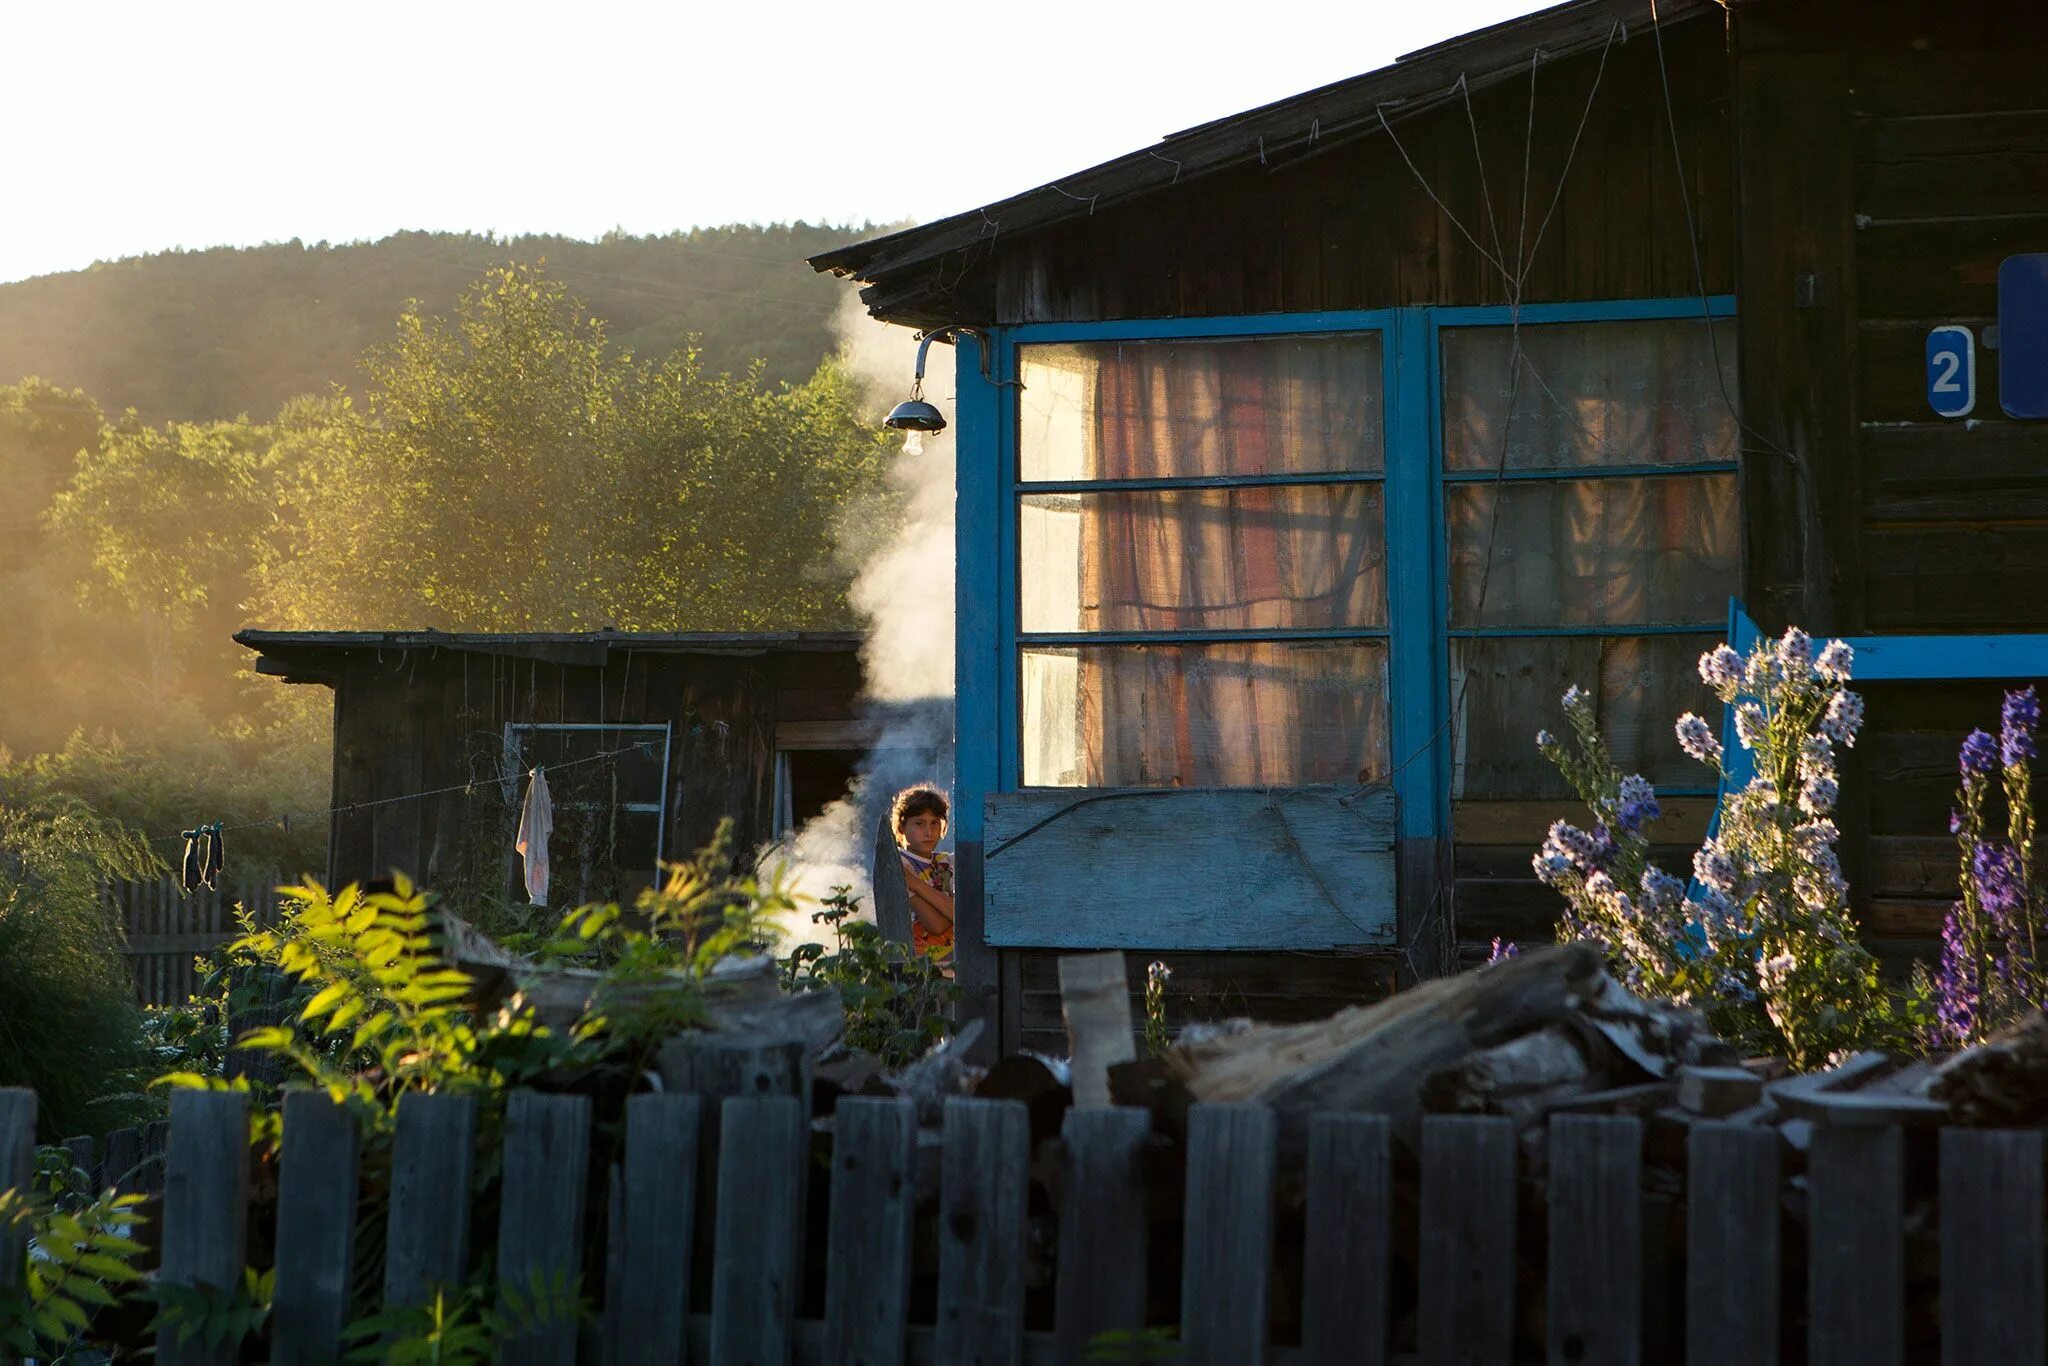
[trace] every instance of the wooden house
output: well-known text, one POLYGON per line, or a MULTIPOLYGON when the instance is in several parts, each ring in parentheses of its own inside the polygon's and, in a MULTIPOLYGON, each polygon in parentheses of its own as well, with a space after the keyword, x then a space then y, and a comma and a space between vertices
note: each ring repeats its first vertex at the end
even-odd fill
POLYGON ((1529 855, 1568 795, 1531 744, 1570 684, 1590 689, 1619 761, 1658 783, 1674 847, 1699 839, 1712 806, 1712 780, 1673 743, 1673 716, 1715 706, 1693 670, 1741 601, 1762 627, 1924 641, 1868 692, 1873 722, 1846 775, 1845 852, 1868 934, 1893 958, 1928 946, 1953 886, 1954 846, 1944 833, 1957 738, 1996 715, 1999 675, 2048 669, 2034 634, 2048 629, 2048 428, 2005 413, 1995 344, 2001 262, 2048 248, 2048 9, 1982 0, 1582 0, 1445 42, 1371 73, 1204 125, 1013 198, 816 257, 815 266, 861 282, 871 313, 957 344, 959 820, 962 981, 1008 1043, 1044 1043, 1057 1027, 1056 952, 1092 944, 1170 963, 1176 1011, 1309 1015, 1481 956, 1492 937, 1547 941, 1557 901, 1530 878, 1529 855), (1929 332, 1971 328, 1975 410, 1954 418, 1930 389, 1929 332))
POLYGON ((403 872, 434 888, 460 884, 509 892, 515 884, 512 839, 529 769, 539 765, 548 775, 555 815, 555 896, 563 904, 630 895, 652 880, 661 861, 681 859, 708 842, 726 816, 735 821, 735 851, 744 858, 842 796, 873 736, 873 719, 857 716, 860 636, 848 633, 702 633, 452 634, 437 632, 293 632, 249 630, 235 639, 257 653, 257 672, 334 690, 334 753, 328 877, 333 886, 403 872))

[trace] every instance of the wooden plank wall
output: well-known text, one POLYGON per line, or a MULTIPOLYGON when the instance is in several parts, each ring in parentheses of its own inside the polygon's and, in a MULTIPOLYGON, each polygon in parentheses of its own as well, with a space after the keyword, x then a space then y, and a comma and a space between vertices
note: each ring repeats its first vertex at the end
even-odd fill
MULTIPOLYGON (((1276 167, 1249 166, 1072 222, 998 251, 960 286, 965 298, 988 290, 995 321, 1004 323, 1507 303, 1510 288, 1489 256, 1515 258, 1518 233, 1534 244, 1546 213, 1551 214, 1523 281, 1524 302, 1690 296, 1697 290, 1678 178, 1664 121, 1655 49, 1647 31, 1618 40, 1610 52, 1575 152, 1572 143, 1601 62, 1598 51, 1541 63, 1536 67, 1533 136, 1529 79, 1519 74, 1472 96, 1470 119, 1460 101, 1394 126, 1399 144, 1376 132, 1276 167), (1521 193, 1526 152, 1529 191, 1521 193)), ((1726 70, 1718 22, 1677 25, 1665 34, 1666 63, 1709 292, 1733 289, 1734 225, 1726 70)))
POLYGON ((671 723, 666 850, 678 858, 704 845, 726 815, 737 822, 737 848, 749 854, 772 830, 774 733, 786 702, 792 719, 844 719, 859 690, 858 662, 852 651, 809 651, 753 656, 614 649, 599 664, 453 651, 357 652, 341 668, 336 719, 331 880, 336 884, 404 871, 431 884, 481 860, 502 859, 509 884, 516 808, 504 808, 501 832, 465 829, 466 792, 369 806, 380 799, 476 781, 480 792, 491 785, 506 723, 671 723))

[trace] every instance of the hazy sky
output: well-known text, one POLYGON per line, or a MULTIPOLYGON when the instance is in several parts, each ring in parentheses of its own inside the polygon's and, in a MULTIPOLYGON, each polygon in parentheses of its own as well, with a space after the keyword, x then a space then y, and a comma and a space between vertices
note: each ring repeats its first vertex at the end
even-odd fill
POLYGON ((149 4, 35 1, 10 13, 0 117, 13 153, 0 187, 0 281, 171 247, 373 238, 401 229, 646 233, 734 221, 931 219, 1030 187, 1152 142, 1160 135, 1380 66, 1422 45, 1543 6, 1522 0, 1163 3, 1081 0, 912 6, 596 0, 540 6, 443 0, 149 4))

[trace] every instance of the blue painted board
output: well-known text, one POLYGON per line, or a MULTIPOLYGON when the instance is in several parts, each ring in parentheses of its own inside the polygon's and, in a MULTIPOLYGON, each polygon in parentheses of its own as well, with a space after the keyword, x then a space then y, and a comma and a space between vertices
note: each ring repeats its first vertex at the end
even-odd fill
POLYGON ((1001 947, 1185 950, 1308 950, 1391 945, 1395 936, 1395 798, 1391 788, 1252 790, 1186 789, 1119 790, 1037 789, 988 797, 984 825, 985 925, 988 943, 1001 947))
POLYGON ((2012 256, 2002 261, 1998 272, 1999 372, 2001 406, 2008 416, 2027 419, 2048 418, 2048 253, 2031 253, 2012 256))

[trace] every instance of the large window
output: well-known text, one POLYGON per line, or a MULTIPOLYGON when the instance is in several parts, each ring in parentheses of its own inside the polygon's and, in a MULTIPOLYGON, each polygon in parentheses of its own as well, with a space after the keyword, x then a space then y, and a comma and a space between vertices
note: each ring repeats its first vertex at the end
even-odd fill
POLYGON ((1258 786, 1360 781, 1386 772, 1386 622, 1382 346, 1377 332, 1352 335, 1026 346, 1020 354, 1017 508, 1022 779, 1028 786, 1258 786))
POLYGON ((1700 771, 1681 756, 1671 732, 1672 716, 1703 704, 1693 662, 1721 631, 1737 568, 1733 323, 1695 318, 1444 329, 1440 334, 1453 709, 1453 795, 1503 798, 1563 795, 1562 785, 1530 745, 1536 725, 1555 722, 1558 695, 1574 684, 1590 689, 1617 762, 1664 785, 1699 783, 1700 771))
POLYGON ((1531 307, 1517 326, 1500 310, 1396 310, 1309 332, 1187 339, 1069 340, 1036 329, 1017 340, 1012 525, 1015 582, 1008 690, 1016 780, 1024 786, 1138 787, 1344 784, 1390 778, 1413 797, 1424 829, 1443 795, 1511 799, 1563 795, 1531 741, 1536 728, 1557 725, 1559 693, 1574 683, 1592 691, 1618 760, 1669 788, 1701 781, 1670 737, 1673 714, 1703 705, 1692 661, 1720 632, 1737 571, 1735 336, 1728 303, 1666 305, 1531 307))

